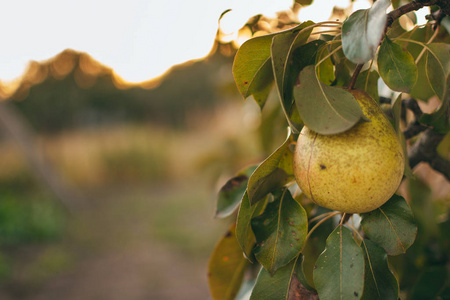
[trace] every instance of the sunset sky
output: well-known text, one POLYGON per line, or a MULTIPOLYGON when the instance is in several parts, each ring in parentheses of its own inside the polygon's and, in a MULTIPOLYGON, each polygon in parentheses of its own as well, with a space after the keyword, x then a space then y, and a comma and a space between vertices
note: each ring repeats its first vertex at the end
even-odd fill
MULTIPOLYGON (((0 52, 0 81, 8 81, 17 78, 24 72, 27 64, 31 60, 42 61, 50 58, 67 48, 89 53, 93 58, 114 69, 117 74, 128 82, 141 82, 160 75, 173 65, 205 56, 211 50, 218 25, 218 19, 222 12, 228 9, 233 9, 223 20, 223 29, 230 32, 238 30, 251 16, 261 13, 270 16, 275 16, 276 11, 289 9, 294 0, 193 0, 189 1, 181 0, 166 1, 162 0, 129 0, 125 1, 89 0, 68 1, 54 0, 17 0, 3 2, 0 11, 0 26, 2 33, 0 52)), ((315 0, 314 10, 304 11, 304 18, 323 20, 329 17, 333 5, 348 5, 348 0, 329 1, 325 0, 315 0)))

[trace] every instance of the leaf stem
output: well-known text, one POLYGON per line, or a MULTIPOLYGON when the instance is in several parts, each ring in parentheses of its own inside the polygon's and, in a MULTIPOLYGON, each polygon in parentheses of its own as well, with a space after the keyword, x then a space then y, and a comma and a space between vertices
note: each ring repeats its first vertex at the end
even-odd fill
POLYGON ((326 33, 339 33, 342 31, 338 30, 325 30, 323 31, 319 31, 311 33, 311 35, 314 35, 326 33))
POLYGON ((316 228, 329 219, 335 216, 336 215, 340 214, 342 212, 333 212, 318 222, 308 233, 305 239, 305 242, 301 252, 303 252, 303 250, 312 233, 314 232, 316 228))
POLYGON ((344 220, 346 219, 346 215, 348 214, 344 213, 343 214, 341 220, 339 226, 340 224, 340 226, 344 224, 344 220))
POLYGON ((349 90, 354 89, 356 82, 358 76, 361 71, 364 64, 358 64, 356 67, 351 79, 350 83, 348 87, 349 90))
MULTIPOLYGON (((341 49, 342 49, 342 45, 341 45, 335 49, 326 56, 319 61, 315 66, 315 71, 317 71, 319 65, 334 54, 341 49)), ((329 45, 324 45, 327 46, 329 45)))
MULTIPOLYGON (((436 37, 438 33, 439 29, 439 26, 438 26, 433 34, 426 44, 430 44, 436 37)), ((415 61, 416 66, 424 54, 426 50, 425 46, 417 57, 415 61)))
MULTIPOLYGON (((364 241, 364 239, 359 232, 354 226, 355 225, 348 223, 347 223, 350 228, 355 232, 362 241, 364 241)), ((353 219, 352 218, 352 223, 353 223, 353 219)))
POLYGON ((331 212, 324 213, 313 218, 309 220, 309 223, 312 223, 324 217, 328 216, 332 214, 336 215, 336 212, 335 211, 331 211, 331 212))

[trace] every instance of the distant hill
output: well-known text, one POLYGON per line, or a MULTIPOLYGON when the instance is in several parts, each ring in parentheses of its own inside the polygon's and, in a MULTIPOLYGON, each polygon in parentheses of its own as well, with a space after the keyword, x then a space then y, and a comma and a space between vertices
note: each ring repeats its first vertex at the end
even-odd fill
POLYGON ((233 52, 228 45, 218 44, 204 60, 188 62, 174 67, 161 78, 148 81, 140 85, 128 85, 115 75, 112 69, 101 64, 87 54, 67 49, 46 62, 31 62, 18 87, 10 97, 37 131, 56 132, 62 129, 84 126, 92 126, 122 122, 155 122, 173 126, 184 126, 187 114, 196 111, 207 111, 231 94, 236 94, 231 72, 233 52))

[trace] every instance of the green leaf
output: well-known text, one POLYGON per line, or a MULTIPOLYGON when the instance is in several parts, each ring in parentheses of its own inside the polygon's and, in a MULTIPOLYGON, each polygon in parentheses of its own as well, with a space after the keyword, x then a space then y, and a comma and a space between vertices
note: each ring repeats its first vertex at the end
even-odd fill
POLYGON ((271 66, 270 49, 273 35, 267 35, 265 36, 255 37, 245 42, 239 49, 235 57, 233 67, 233 73, 235 81, 239 91, 244 98, 248 98, 251 94, 262 109, 269 95, 273 82, 273 74, 271 66))
POLYGON ((262 211, 265 205, 265 201, 259 201, 257 205, 251 205, 246 191, 241 202, 237 218, 236 235, 239 244, 247 259, 250 259, 253 246, 256 241, 254 234, 251 228, 251 219, 259 215, 262 211))
POLYGON ((389 268, 387 259, 387 255, 383 248, 369 240, 366 239, 362 241, 362 247, 365 261, 364 290, 361 300, 397 300, 398 298, 399 288, 397 280, 389 268))
POLYGON ((446 32, 450 34, 450 16, 446 16, 441 20, 440 24, 448 31, 446 32))
POLYGON ((301 253, 299 256, 299 261, 296 265, 296 268, 295 273, 298 280, 306 289, 311 291, 315 291, 315 289, 309 285, 309 284, 305 276, 303 269, 304 256, 301 253))
POLYGON ((250 176, 256 168, 256 166, 251 166, 239 172, 232 178, 226 182, 219 192, 216 210, 216 217, 220 218, 224 218, 232 214, 238 206, 246 190, 247 186, 248 180, 250 176))
POLYGON ((418 241, 424 244, 428 243, 431 237, 439 235, 439 230, 438 225, 436 220, 439 220, 438 213, 436 211, 435 202, 433 198, 432 191, 428 185, 418 178, 413 179, 408 179, 408 191, 411 196, 410 202, 412 210, 414 214, 416 223, 418 223, 418 226, 420 234, 418 237, 418 241))
POLYGON ((366 71, 361 72, 357 78, 355 85, 355 88, 358 89, 362 90, 369 94, 374 100, 378 102, 379 97, 378 90, 378 80, 380 76, 379 76, 378 72, 374 71, 364 70, 366 71))
POLYGON ((328 86, 320 82, 316 75, 314 66, 306 66, 300 73, 300 84, 294 87, 294 95, 300 115, 306 126, 317 133, 325 135, 330 134, 335 134, 346 131, 356 124, 360 120, 365 117, 359 105, 353 95, 341 88, 328 86))
POLYGON ((446 267, 444 266, 433 266, 426 269, 421 275, 418 280, 415 284, 410 298, 412 300, 435 299, 439 296, 446 282, 447 276, 448 278, 446 267))
MULTIPOLYGON (((293 105, 292 89, 299 73, 301 69, 305 66, 304 62, 298 62, 294 61, 294 51, 301 46, 305 44, 313 28, 308 28, 315 23, 308 21, 297 26, 295 31, 291 31, 279 34, 273 37, 271 49, 272 65, 278 92, 285 115, 292 129, 295 130, 299 129, 298 125, 292 123, 291 119, 292 109, 296 109, 293 105)), ((307 53, 306 56, 302 56, 303 61, 312 61, 311 57, 314 58, 315 53, 307 53)), ((310 65, 313 61, 309 63, 310 65)))
MULTIPOLYGON (((351 81, 352 75, 355 69, 356 65, 351 62, 348 59, 344 59, 335 66, 335 75, 336 79, 334 85, 343 87, 347 87, 351 81)), ((357 81, 360 80, 361 82, 360 76, 358 76, 357 81)))
MULTIPOLYGON (((318 226, 310 235, 306 242, 302 252, 303 257, 302 266, 303 272, 307 281, 310 286, 314 287, 313 275, 313 271, 315 268, 315 264, 317 260, 320 255, 324 250, 326 245, 326 240, 328 236, 332 233, 336 226, 333 222, 333 218, 327 220, 318 226)), ((317 205, 315 209, 316 213, 310 216, 310 218, 316 217, 323 214, 331 211, 317 205)), ((319 221, 315 221, 310 224, 310 228, 313 228, 319 221)))
POLYGON ((278 35, 282 35, 292 33, 298 33, 298 39, 294 39, 294 45, 301 44, 302 39, 307 39, 309 35, 308 31, 302 32, 301 30, 305 27, 313 23, 306 22, 288 30, 263 36, 253 38, 245 42, 239 49, 235 57, 233 67, 233 75, 238 89, 244 98, 248 98, 251 94, 262 109, 271 90, 274 79, 272 68, 271 49, 273 39, 278 35))
POLYGON ((428 126, 432 126, 435 131, 444 134, 450 131, 450 102, 449 98, 450 94, 447 89, 447 95, 444 100, 436 111, 430 114, 425 113, 420 117, 420 122, 428 126))
POLYGON ((413 243, 416 237, 417 232, 417 228, 412 211, 404 198, 394 194, 386 203, 379 208, 371 212, 362 214, 362 219, 361 224, 365 233, 369 238, 380 246, 384 248, 389 255, 396 255, 404 253, 413 243))
POLYGON ((346 57, 351 61, 358 64, 364 63, 373 58, 377 49, 383 33, 387 18, 386 11, 390 4, 390 0, 380 0, 375 2, 373 6, 369 9, 355 11, 344 23, 342 29, 342 41, 343 51, 346 57))
POLYGON ((315 286, 321 300, 350 299, 358 299, 362 296, 364 283, 364 258, 362 250, 355 241, 352 236, 351 231, 342 225, 339 225, 330 235, 327 239, 325 251, 320 255, 316 263, 316 268, 313 273, 315 286))
POLYGON ((249 265, 249 263, 244 257, 235 236, 235 224, 233 224, 222 239, 218 242, 209 261, 208 270, 208 281, 211 294, 214 299, 226 300, 227 299, 231 300, 235 298, 241 286, 245 271, 249 265))
POLYGON ((286 265, 300 253, 306 238, 308 226, 307 216, 304 209, 292 196, 288 189, 286 188, 274 195, 274 201, 268 204, 263 214, 253 219, 251 225, 256 238, 257 243, 254 251, 256 258, 272 276, 278 269, 286 265))
POLYGON ((441 43, 427 44, 427 47, 428 52, 426 56, 426 74, 429 82, 435 94, 443 101, 447 88, 447 80, 449 76, 450 72, 450 45, 441 43))
MULTIPOLYGON (((332 63, 331 57, 330 57, 321 62, 320 65, 317 65, 317 76, 320 81, 325 84, 330 85, 333 83, 335 79, 334 68, 333 61, 332 63)), ((329 53, 328 46, 326 45, 322 45, 324 46, 321 46, 316 57, 316 64, 326 57, 329 53)))
POLYGON ((272 276, 266 269, 262 268, 258 276, 256 284, 251 295, 250 300, 277 300, 288 299, 290 286, 296 267, 296 265, 299 261, 297 256, 297 259, 293 260, 287 265, 279 270, 272 276))
MULTIPOLYGON (((401 112, 402 94, 400 94, 397 98, 393 100, 392 107, 392 111, 394 122, 393 126, 402 145, 403 153, 407 153, 407 147, 405 138, 403 132, 400 127, 401 112)), ((410 167, 409 160, 407 155, 404 155, 404 175, 408 177, 408 178, 412 178, 414 176, 412 171, 410 167)))
POLYGON ((285 142, 273 153, 264 161, 259 165, 252 175, 249 180, 247 190, 251 206, 263 198, 269 193, 280 188, 294 179, 292 166, 293 154, 290 149, 290 145, 293 143, 293 136, 289 135, 285 142))
POLYGON ((409 92, 417 80, 417 67, 412 56, 409 52, 403 50, 400 45, 394 43, 386 36, 380 48, 378 56, 378 70, 383 80, 390 89, 401 92, 409 92))
MULTIPOLYGON (((426 61, 425 57, 423 57, 418 61, 417 65, 418 71, 418 77, 415 84, 412 89, 411 88, 410 94, 413 98, 422 100, 423 101, 429 101, 427 100, 435 95, 433 90, 428 80, 426 72, 426 61)), ((423 56, 427 56, 428 54, 427 53, 423 56)))
POLYGON ((448 87, 447 82, 450 72, 450 45, 442 43, 436 43, 426 44, 422 42, 416 41, 413 42, 407 39, 406 40, 415 45, 411 46, 408 45, 408 49, 411 49, 417 53, 417 47, 420 47, 426 50, 424 54, 419 58, 420 52, 417 56, 416 60, 419 59, 417 65, 418 69, 418 78, 410 93, 412 97, 425 101, 435 95, 441 100, 444 101, 448 87))

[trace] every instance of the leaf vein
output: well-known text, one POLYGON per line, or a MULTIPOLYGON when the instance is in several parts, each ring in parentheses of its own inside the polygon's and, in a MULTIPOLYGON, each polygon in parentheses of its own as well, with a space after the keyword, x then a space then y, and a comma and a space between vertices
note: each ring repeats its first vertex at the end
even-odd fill
POLYGON ((406 251, 406 250, 403 244, 398 235, 396 229, 395 231, 394 225, 393 225, 388 217, 380 207, 379 209, 380 211, 385 217, 392 229, 399 243, 398 243, 401 247, 403 251, 404 254, 406 251))

